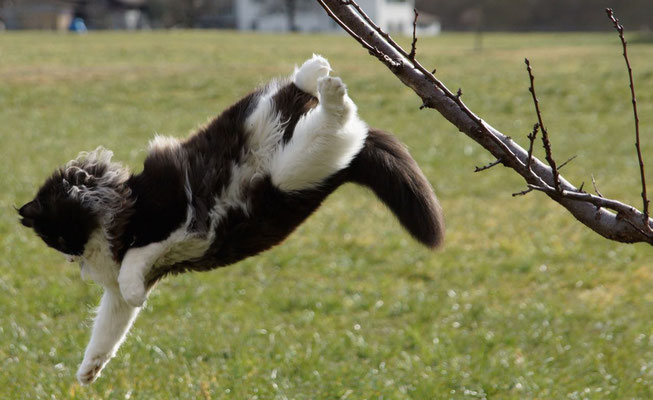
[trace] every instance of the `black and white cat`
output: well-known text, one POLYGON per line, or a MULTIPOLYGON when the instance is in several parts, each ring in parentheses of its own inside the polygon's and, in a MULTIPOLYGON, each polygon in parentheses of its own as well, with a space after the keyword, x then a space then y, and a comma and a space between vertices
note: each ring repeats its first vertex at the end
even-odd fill
POLYGON ((329 76, 331 69, 327 60, 315 55, 295 71, 291 79, 274 81, 246 96, 186 140, 157 136, 152 142, 141 173, 133 176, 126 167, 111 161, 112 153, 102 148, 81 155, 55 172, 43 185, 34 199, 19 209, 22 224, 33 229, 51 247, 65 254, 70 261, 79 261, 82 277, 96 281, 105 288, 77 379, 84 384, 92 383, 120 346, 154 284, 164 276, 188 271, 205 271, 234 263, 278 244, 312 213, 330 193, 346 181, 368 186, 394 213, 402 224, 417 240, 430 247, 436 247, 443 239, 444 227, 441 208, 428 182, 406 149, 390 134, 369 128, 358 116, 356 107, 339 78, 329 76))

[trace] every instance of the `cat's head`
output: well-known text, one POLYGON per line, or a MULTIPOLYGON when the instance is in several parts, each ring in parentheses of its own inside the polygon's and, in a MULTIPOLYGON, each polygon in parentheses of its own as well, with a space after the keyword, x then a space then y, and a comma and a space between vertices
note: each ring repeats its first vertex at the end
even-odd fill
POLYGON ((87 207, 83 206, 79 200, 71 197, 69 193, 69 188, 64 183, 62 171, 58 169, 43 185, 34 199, 23 206, 18 211, 21 217, 21 222, 24 226, 32 228, 39 237, 49 246, 65 254, 76 256, 82 255, 86 244, 91 234, 99 225, 98 216, 87 207))
POLYGON ((126 184, 129 174, 128 170, 117 164, 111 162, 112 153, 105 149, 99 148, 89 153, 81 153, 77 159, 71 161, 63 167, 56 170, 42 185, 34 199, 23 206, 18 211, 22 225, 31 228, 49 246, 65 254, 72 256, 81 256, 91 235, 96 229, 101 228, 106 232, 111 231, 111 226, 122 209, 130 204, 129 198, 130 192, 126 184))

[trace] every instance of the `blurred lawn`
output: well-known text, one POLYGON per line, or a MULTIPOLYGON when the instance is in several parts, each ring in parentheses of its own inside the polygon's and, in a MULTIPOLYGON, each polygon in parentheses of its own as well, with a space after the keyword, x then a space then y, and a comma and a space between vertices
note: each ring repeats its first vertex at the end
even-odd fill
MULTIPOLYGON (((650 246, 613 244, 588 230, 540 193, 516 198, 509 195, 525 188, 517 176, 501 166, 477 175, 472 169, 493 159, 433 111, 419 111, 420 99, 346 36, 264 36, 229 33, 172 31, 145 33, 94 33, 84 36, 37 33, 0 34, 0 209, 0 398, 263 399, 322 399, 405 398, 598 399, 653 398, 653 266, 650 246), (167 279, 156 290, 119 354, 92 387, 80 387, 73 378, 89 334, 89 310, 97 304, 101 289, 79 279, 78 267, 67 264, 18 223, 13 207, 27 201, 54 167, 100 144, 114 150, 117 158, 139 171, 148 140, 156 133, 183 136, 254 87, 274 76, 286 75, 313 52, 324 54, 347 84, 362 116, 373 125, 394 132, 407 144, 436 189, 446 213, 448 232, 445 248, 433 254, 414 243, 370 193, 353 186, 342 187, 285 245, 229 268, 167 279)), ((486 120, 525 145, 525 137, 534 122, 523 58, 529 56, 534 66, 540 100, 559 162, 578 155, 562 172, 577 185, 595 175, 602 193, 639 206, 639 187, 628 86, 619 42, 615 35, 498 35, 485 35, 483 52, 474 52, 472 35, 446 35, 418 40, 418 55, 452 90, 462 87, 466 103, 486 120)), ((630 49, 638 90, 645 158, 653 172, 653 44, 634 40, 630 49)))

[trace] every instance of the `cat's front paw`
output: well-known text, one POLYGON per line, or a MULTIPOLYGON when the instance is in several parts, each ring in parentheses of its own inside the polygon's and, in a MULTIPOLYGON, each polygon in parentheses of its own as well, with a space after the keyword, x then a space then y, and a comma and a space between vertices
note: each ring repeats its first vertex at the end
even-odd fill
POLYGON ((319 79, 318 82, 318 89, 320 97, 320 103, 324 106, 329 108, 334 107, 343 107, 345 103, 345 96, 347 93, 345 85, 340 78, 327 76, 319 79))
POLYGON ((147 297, 147 293, 144 284, 140 280, 132 279, 120 279, 119 275, 119 285, 121 294, 124 299, 130 306, 135 307, 142 307, 147 297))
POLYGON ((95 381, 100 375, 100 373, 111 357, 105 355, 96 355, 98 356, 86 357, 80 366, 76 375, 79 382, 83 385, 87 385, 95 381))
POLYGON ((327 76, 331 70, 330 64, 324 57, 317 55, 313 55, 313 57, 305 62, 294 74, 293 81, 298 88, 303 91, 316 96, 317 92, 318 79, 327 76))

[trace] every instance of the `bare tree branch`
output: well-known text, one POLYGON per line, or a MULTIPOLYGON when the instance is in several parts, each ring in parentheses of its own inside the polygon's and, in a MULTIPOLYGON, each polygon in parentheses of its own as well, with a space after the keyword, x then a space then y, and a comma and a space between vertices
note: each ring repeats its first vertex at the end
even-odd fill
POLYGON ((609 239, 627 243, 642 242, 653 244, 653 237, 648 234, 652 221, 634 207, 612 200, 588 194, 579 190, 561 176, 555 179, 552 169, 534 157, 529 164, 529 153, 512 140, 474 114, 464 103, 430 72, 423 67, 417 60, 411 60, 406 53, 391 37, 380 30, 353 0, 317 0, 332 18, 373 55, 386 65, 404 84, 412 89, 422 100, 423 106, 435 109, 457 128, 482 146, 505 165, 513 169, 524 178, 527 184, 537 188, 564 207, 579 221, 599 234, 609 239), (555 182, 559 182, 560 191, 555 190, 555 182))
POLYGON ((474 173, 475 172, 479 172, 487 170, 501 163, 503 161, 500 159, 498 159, 488 164, 481 167, 475 167, 474 173))
MULTIPOLYGON (((572 161, 577 158, 577 155, 574 155, 558 166, 558 171, 562 169, 563 167, 567 165, 572 161)), ((581 188, 579 188, 579 191, 582 191, 581 188)))
POLYGON ((559 179, 559 172, 552 154, 551 144, 548 137, 548 132, 544 125, 539 103, 535 89, 534 82, 535 78, 533 74, 531 65, 529 60, 526 57, 525 61, 530 81, 530 85, 529 90, 532 96, 535 109, 538 120, 538 125, 542 134, 542 141, 545 152, 545 158, 551 168, 553 174, 554 186, 557 192, 561 192, 561 189, 559 179))
POLYGON ((522 196, 523 196, 533 191, 533 189, 532 188, 528 188, 524 190, 519 192, 515 193, 512 194, 513 197, 522 196))
POLYGON ((591 179, 592 177, 592 182, 594 189, 596 193, 599 197, 604 197, 600 192, 598 189, 594 176, 592 174, 591 179))
MULTIPOLYGON (((639 118, 637 108, 637 103, 634 83, 633 74, 627 51, 627 42, 624 36, 624 27, 620 24, 618 19, 614 15, 612 8, 607 8, 605 11, 619 34, 623 49, 623 55, 627 67, 629 79, 635 124, 635 129, 636 141, 635 145, 639 163, 640 175, 642 188, 643 212, 645 220, 648 220, 649 216, 649 201, 647 197, 647 193, 644 166, 640 143, 639 118)), ((647 226, 649 232, 651 228, 647 226)))
POLYGON ((539 123, 536 123, 533 127, 533 128, 532 132, 526 137, 530 140, 528 152, 527 169, 531 171, 531 167, 533 150, 534 143, 536 139, 538 130, 539 128, 539 123))
POLYGON ((411 48, 411 50, 408 57, 410 60, 414 61, 416 56, 416 50, 417 36, 416 34, 417 22, 419 14, 416 8, 414 8, 414 13, 413 30, 411 48))

